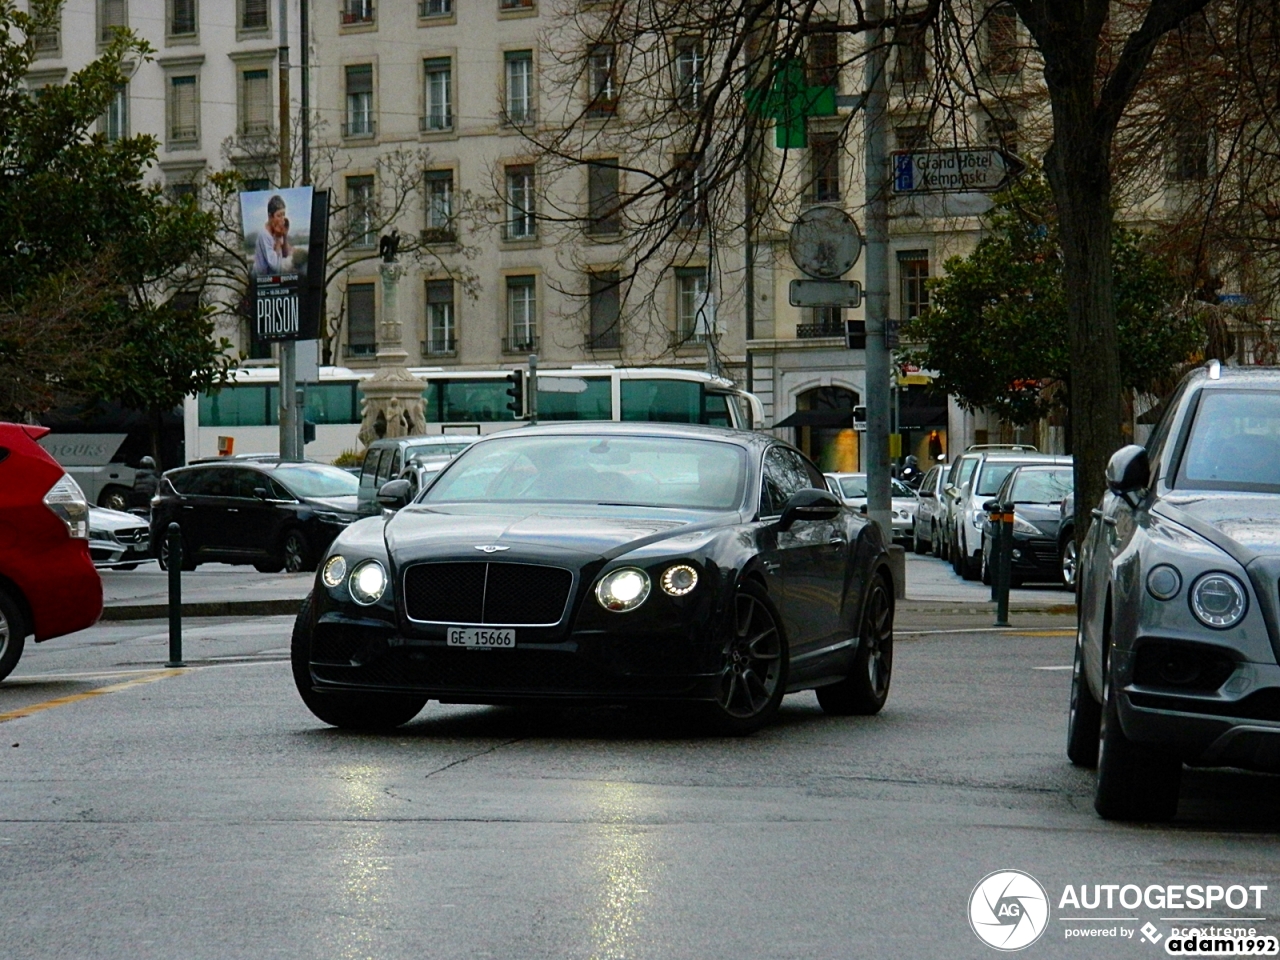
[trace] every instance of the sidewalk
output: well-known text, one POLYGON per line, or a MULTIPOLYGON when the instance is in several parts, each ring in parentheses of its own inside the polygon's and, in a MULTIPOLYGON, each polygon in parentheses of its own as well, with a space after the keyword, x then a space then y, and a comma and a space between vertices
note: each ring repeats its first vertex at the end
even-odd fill
MULTIPOLYGON (((182 604, 184 617, 268 616, 296 613, 312 585, 314 574, 259 573, 253 567, 212 563, 182 574, 182 604)), ((104 593, 104 609, 102 620, 131 620, 164 618, 168 616, 168 575, 153 560, 132 571, 101 570, 104 593)))

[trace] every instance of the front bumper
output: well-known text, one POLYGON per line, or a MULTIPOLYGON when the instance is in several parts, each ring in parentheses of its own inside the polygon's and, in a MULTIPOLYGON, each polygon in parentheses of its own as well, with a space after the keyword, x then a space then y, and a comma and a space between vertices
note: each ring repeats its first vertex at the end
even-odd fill
POLYGON ((1011 569, 1014 576, 1024 581, 1062 583, 1061 564, 1056 540, 1045 538, 1020 538, 1015 535, 1012 549, 1017 552, 1017 556, 1011 558, 1011 569))

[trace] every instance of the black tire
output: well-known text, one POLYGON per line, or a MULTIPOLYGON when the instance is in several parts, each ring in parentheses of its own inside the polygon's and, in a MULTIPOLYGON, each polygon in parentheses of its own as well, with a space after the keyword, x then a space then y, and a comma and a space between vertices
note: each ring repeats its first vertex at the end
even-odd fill
POLYGON ((722 652, 722 662, 716 700, 706 705, 703 716, 714 733, 730 736, 743 736, 754 732, 773 720, 785 693, 789 662, 789 650, 780 615, 765 589, 750 579, 740 584, 735 598, 733 618, 722 652))
POLYGON ((918 528, 913 521, 912 530, 912 552, 918 555, 924 555, 928 551, 919 537, 918 528))
POLYGON ((990 565, 987 551, 984 542, 984 547, 980 554, 979 565, 980 563, 980 579, 984 586, 993 586, 993 572, 990 565))
POLYGON ((265 573, 277 573, 283 570, 283 560, 256 561, 253 565, 258 572, 265 573))
POLYGON ((1074 589, 1078 568, 1077 563, 1078 557, 1074 534, 1069 534, 1064 540, 1060 549, 1059 555, 1063 586, 1074 589))
POLYGON ((113 569, 126 572, 136 569, 138 565, 137 563, 131 563, 127 564, 116 565, 113 569))
POLYGON ((289 573, 310 572, 314 571, 316 562, 315 557, 307 538, 301 530, 295 528, 286 531, 281 541, 280 554, 283 571, 289 573))
MULTIPOLYGON (((161 570, 167 571, 169 567, 168 560, 169 549, 167 531, 162 536, 155 552, 157 561, 161 570)), ((184 537, 182 541, 182 561, 181 570, 186 571, 194 571, 198 565, 194 558, 194 552, 184 537)))
POLYGON ((109 485, 102 490, 99 496, 97 506, 121 512, 127 511, 130 499, 130 488, 117 485, 109 485))
POLYGON ((1075 648, 1067 730, 1067 756, 1074 765, 1091 769, 1097 767, 1101 718, 1101 705, 1095 700, 1083 671, 1083 632, 1078 628, 1075 648))
POLYGON ((974 558, 966 550, 961 552, 960 563, 960 574, 964 580, 975 581, 979 579, 980 573, 980 558, 974 558))
POLYGON ((1102 818, 1110 820, 1155 822, 1171 820, 1177 812, 1182 765, 1177 756, 1128 740, 1119 722, 1116 691, 1109 670, 1104 671, 1104 702, 1102 706, 1094 808, 1102 818))
POLYGON ((853 659, 849 675, 839 683, 818 688, 815 693, 824 712, 835 715, 872 715, 878 713, 886 703, 892 677, 894 609, 892 591, 883 576, 876 574, 864 601, 859 634, 859 644, 853 659))
POLYGON ((930 555, 936 558, 941 558, 943 554, 942 545, 937 530, 936 524, 931 522, 930 527, 930 532, 929 551, 930 555))
POLYGON ((376 731, 393 729, 411 721, 423 708, 429 699, 424 696, 343 692, 318 693, 313 690, 310 670, 311 624, 311 599, 308 595, 296 619, 291 640, 291 665, 296 687, 304 703, 316 718, 327 724, 344 729, 376 731))
POLYGON ((25 637, 29 630, 18 604, 4 591, 0 589, 0 680, 6 678, 15 668, 22 654, 25 643, 25 637))
POLYGON ((950 562, 953 570, 957 575, 962 575, 960 560, 960 552, 957 538, 953 535, 948 538, 948 549, 950 562))

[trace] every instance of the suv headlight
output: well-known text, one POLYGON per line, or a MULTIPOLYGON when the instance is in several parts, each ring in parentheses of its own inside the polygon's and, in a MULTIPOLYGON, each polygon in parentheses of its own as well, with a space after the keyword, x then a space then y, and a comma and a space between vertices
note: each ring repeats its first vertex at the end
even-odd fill
POLYGON ((377 602, 383 595, 388 583, 388 579, 385 568, 377 560, 366 560, 356 565, 349 576, 348 585, 352 598, 356 603, 367 606, 377 602))
POLYGON ((1203 575, 1196 580, 1190 592, 1190 605, 1195 617, 1206 626, 1216 629, 1227 629, 1238 623, 1244 616, 1247 610, 1247 595, 1243 586, 1236 578, 1226 573, 1212 572, 1203 575))
POLYGON ((627 612, 640 606, 648 597, 651 587, 650 579, 646 571, 633 567, 625 567, 609 572, 598 584, 595 592, 600 605, 611 612, 627 612))
POLYGON ((64 474, 45 495, 43 499, 44 504, 64 522, 71 537, 79 539, 89 539, 89 505, 81 489, 71 476, 64 474))

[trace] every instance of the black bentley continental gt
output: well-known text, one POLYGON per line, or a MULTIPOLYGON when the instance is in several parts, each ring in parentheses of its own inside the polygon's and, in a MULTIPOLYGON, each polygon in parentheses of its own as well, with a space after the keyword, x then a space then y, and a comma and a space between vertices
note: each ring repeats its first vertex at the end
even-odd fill
POLYGON ((1165 406, 1165 413, 1146 446, 1126 446, 1113 455, 1106 472, 1109 491, 1093 513, 1078 566, 1079 621, 1068 724, 1068 756, 1075 764, 1097 768, 1095 808, 1105 819, 1165 820, 1177 812, 1182 763, 1280 772, 1280 370, 1274 368, 1227 368, 1214 361, 1187 376, 1165 406))
MULTIPOLYGON (((815 687, 822 709, 835 714, 876 714, 887 700, 892 666, 894 591, 885 541, 877 528, 829 494, 822 473, 795 448, 764 435, 697 426, 613 423, 531 427, 486 437, 458 456, 411 502, 386 516, 361 520, 344 529, 321 560, 313 592, 297 618, 292 643, 292 668, 302 700, 319 719, 342 728, 391 728, 411 720, 428 701, 489 704, 535 701, 692 703, 721 733, 746 734, 771 720, 786 693, 815 687)), ((400 508, 408 483, 399 479, 379 491, 384 505, 400 508)))

